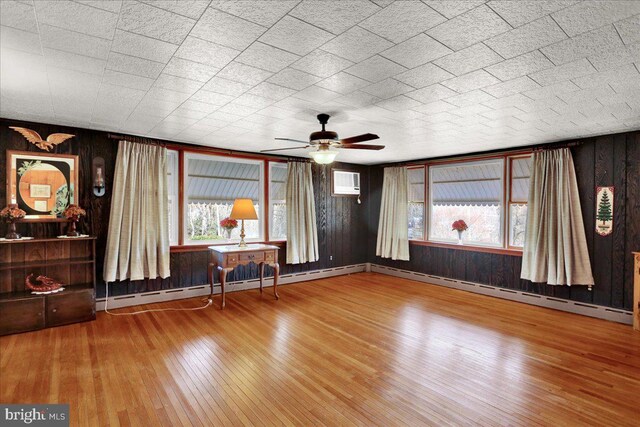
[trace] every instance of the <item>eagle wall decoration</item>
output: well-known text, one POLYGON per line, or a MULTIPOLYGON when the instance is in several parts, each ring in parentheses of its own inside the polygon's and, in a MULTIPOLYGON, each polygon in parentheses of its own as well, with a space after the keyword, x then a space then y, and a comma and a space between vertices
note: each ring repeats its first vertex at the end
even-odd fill
POLYGON ((75 136, 75 135, 63 133, 56 133, 50 134, 44 141, 42 138, 36 131, 27 128, 17 127, 8 127, 23 135, 27 140, 35 145, 39 148, 43 150, 48 151, 55 146, 75 136))

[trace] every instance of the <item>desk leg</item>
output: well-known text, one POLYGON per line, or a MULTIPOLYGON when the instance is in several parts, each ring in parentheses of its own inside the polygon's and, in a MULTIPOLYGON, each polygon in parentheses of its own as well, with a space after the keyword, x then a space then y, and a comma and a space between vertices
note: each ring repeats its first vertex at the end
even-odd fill
POLYGON ((264 271, 264 267, 265 263, 264 262, 260 262, 262 263, 259 263, 259 269, 260 287, 260 293, 264 292, 263 291, 263 287, 264 271))
POLYGON ((220 266, 216 267, 218 268, 220 278, 221 290, 221 309, 225 309, 225 289, 226 279, 227 273, 234 269, 227 268, 223 268, 220 266))
POLYGON ((214 268, 215 264, 213 263, 209 263, 208 268, 208 277, 210 281, 210 298, 213 299, 214 278, 214 268))
POLYGON ((279 299, 279 296, 277 292, 277 287, 279 275, 279 269, 280 271, 279 263, 275 262, 273 265, 274 271, 274 279, 273 277, 274 283, 274 287, 273 285, 274 291, 274 295, 276 299, 279 299))

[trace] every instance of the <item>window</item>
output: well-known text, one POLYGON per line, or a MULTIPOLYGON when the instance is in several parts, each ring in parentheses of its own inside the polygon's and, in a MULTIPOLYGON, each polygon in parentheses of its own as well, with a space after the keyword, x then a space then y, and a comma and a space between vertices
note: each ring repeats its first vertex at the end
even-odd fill
POLYGON ((527 205, 529 188, 531 161, 531 155, 524 157, 512 157, 509 159, 510 163, 510 177, 511 177, 509 189, 509 247, 523 247, 527 216, 527 205))
POLYGON ((408 217, 409 231, 408 235, 409 239, 424 239, 424 226, 425 208, 424 204, 425 196, 425 167, 418 167, 407 169, 408 181, 408 217))
POLYGON ((429 228, 429 240, 453 243, 457 241, 457 233, 451 229, 451 224, 458 219, 463 219, 470 228, 464 232, 463 239, 465 243, 482 246, 503 246, 503 229, 502 224, 504 159, 500 159, 481 161, 471 161, 431 166, 429 168, 430 215, 429 228))
POLYGON ((286 240, 286 183, 288 170, 287 163, 277 162, 269 162, 269 176, 270 180, 269 197, 270 199, 269 204, 270 221, 269 240, 286 240))
MULTIPOLYGON (((259 221, 249 220, 245 221, 246 240, 262 240, 262 235, 264 216, 262 210, 264 196, 263 191, 264 161, 250 160, 189 153, 185 153, 184 180, 184 221, 183 228, 185 244, 199 244, 227 240, 224 232, 219 225, 220 221, 230 215, 235 198, 249 198, 253 200, 259 221)), ((239 241, 240 225, 231 233, 231 240, 239 241)))
POLYGON ((174 150, 167 150, 167 172, 168 206, 168 219, 169 239, 170 245, 178 245, 179 216, 178 207, 179 202, 178 157, 178 152, 174 150))

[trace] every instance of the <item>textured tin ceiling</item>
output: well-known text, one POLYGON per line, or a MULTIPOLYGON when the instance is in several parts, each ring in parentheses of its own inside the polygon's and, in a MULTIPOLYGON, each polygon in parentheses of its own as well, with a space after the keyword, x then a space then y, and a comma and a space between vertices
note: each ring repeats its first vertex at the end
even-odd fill
MULTIPOLYGON (((359 163, 379 163, 526 145, 640 128, 640 1, 319 1, 1 1, 0 116, 113 131, 205 145, 252 151, 290 146, 273 140, 274 136, 304 139, 318 127, 315 116, 319 111, 335 114, 328 126, 344 137, 367 132, 379 134, 386 149, 379 152, 343 150, 338 159, 359 163)), ((306 151, 294 148, 281 154, 304 156, 306 151)))

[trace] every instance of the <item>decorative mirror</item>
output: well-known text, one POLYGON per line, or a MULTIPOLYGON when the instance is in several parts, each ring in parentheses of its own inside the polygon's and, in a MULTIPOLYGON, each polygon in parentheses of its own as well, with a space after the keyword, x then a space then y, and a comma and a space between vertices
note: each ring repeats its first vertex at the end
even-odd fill
POLYGON ((71 204, 77 203, 78 197, 77 191, 78 185, 78 156, 31 152, 12 151, 7 150, 7 202, 17 204, 19 208, 24 210, 27 214, 23 221, 66 221, 63 215, 64 210, 71 204))

